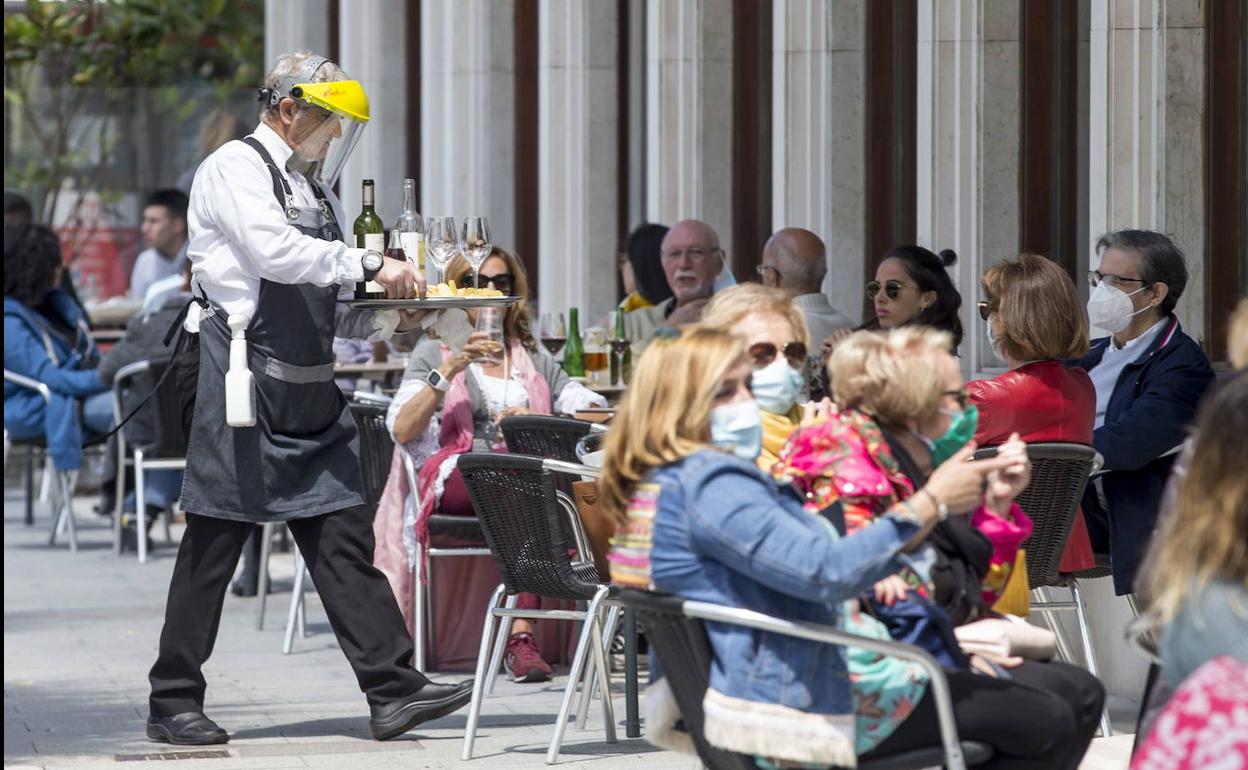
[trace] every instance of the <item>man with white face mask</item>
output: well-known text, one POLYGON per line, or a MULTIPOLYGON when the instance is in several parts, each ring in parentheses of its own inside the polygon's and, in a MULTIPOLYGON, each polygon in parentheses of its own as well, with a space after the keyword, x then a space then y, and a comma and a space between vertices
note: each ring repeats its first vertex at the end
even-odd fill
POLYGON ((1195 341, 1184 333, 1173 311, 1188 279, 1183 254, 1165 234, 1142 230, 1122 230, 1103 235, 1096 244, 1099 263, 1089 276, 1092 290, 1087 307, 1091 326, 1109 332, 1111 336, 1092 340, 1089 353, 1076 363, 1089 372, 1097 397, 1094 444, 1105 460, 1104 475, 1088 487, 1083 506, 1094 551, 1110 555, 1117 594, 1131 593, 1135 574, 1154 527, 1161 496, 1177 449, 1183 441, 1202 394, 1215 377, 1208 360, 1195 341))

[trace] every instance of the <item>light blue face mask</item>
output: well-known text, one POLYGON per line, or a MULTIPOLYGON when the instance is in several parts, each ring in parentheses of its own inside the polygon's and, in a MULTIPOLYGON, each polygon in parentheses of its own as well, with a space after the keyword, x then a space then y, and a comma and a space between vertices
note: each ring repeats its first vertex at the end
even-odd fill
POLYGON ((713 292, 717 293, 723 289, 736 285, 737 283, 734 276, 729 268, 726 257, 721 257, 722 266, 720 271, 716 276, 713 283, 713 292))
POLYGON ((751 399, 715 407, 710 412, 711 442, 714 446, 731 451, 736 456, 749 462, 754 462, 761 452, 763 433, 758 403, 751 399))
POLYGON ((759 407, 766 412, 779 415, 787 415, 795 404, 804 384, 802 374, 791 367, 784 356, 778 355, 772 363, 761 369, 754 371, 752 377, 752 390, 759 407))

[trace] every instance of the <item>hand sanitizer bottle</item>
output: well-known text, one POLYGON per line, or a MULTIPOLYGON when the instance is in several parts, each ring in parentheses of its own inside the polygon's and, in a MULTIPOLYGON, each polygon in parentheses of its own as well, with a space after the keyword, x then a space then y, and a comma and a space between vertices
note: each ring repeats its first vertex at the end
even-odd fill
POLYGON ((232 314, 227 321, 231 331, 230 356, 230 367, 226 374, 225 389, 226 411, 226 420, 228 425, 235 428, 255 426, 256 413, 254 376, 249 367, 245 331, 249 323, 249 317, 241 314, 232 314))

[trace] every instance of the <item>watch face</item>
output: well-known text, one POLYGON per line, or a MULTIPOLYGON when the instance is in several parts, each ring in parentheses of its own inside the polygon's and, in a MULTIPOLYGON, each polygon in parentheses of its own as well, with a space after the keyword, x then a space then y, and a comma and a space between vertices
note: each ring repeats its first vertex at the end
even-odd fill
POLYGON ((364 254, 363 259, 363 264, 366 270, 378 270, 382 265, 382 256, 374 251, 369 251, 364 254))

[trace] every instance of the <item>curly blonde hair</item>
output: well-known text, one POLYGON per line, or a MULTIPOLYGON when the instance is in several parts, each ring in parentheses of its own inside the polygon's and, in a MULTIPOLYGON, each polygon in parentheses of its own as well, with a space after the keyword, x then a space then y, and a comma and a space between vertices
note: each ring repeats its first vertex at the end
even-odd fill
POLYGON ((795 340, 809 346, 810 342, 808 329, 803 312, 792 300, 789 294, 783 290, 754 283, 746 283, 727 288, 715 294, 703 311, 700 321, 701 325, 728 331, 739 322, 751 314, 774 314, 787 320, 792 328, 795 340))
POLYGON ((912 421, 921 422, 933 418, 939 411, 945 384, 939 367, 935 365, 937 354, 951 354, 954 339, 949 332, 923 326, 906 326, 884 332, 862 331, 854 333, 837 345, 828 363, 829 374, 833 383, 833 399, 840 408, 859 410, 875 416, 883 425, 900 426, 912 421))
POLYGON ((733 367, 748 360, 741 338, 723 331, 694 325, 678 337, 657 337, 646 349, 634 369, 633 378, 618 410, 604 447, 605 459, 600 485, 599 507, 604 514, 617 523, 623 523, 631 491, 652 469, 680 460, 707 446, 710 438, 710 415, 720 383, 733 367))

